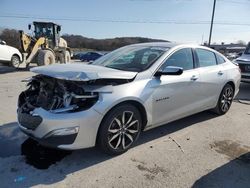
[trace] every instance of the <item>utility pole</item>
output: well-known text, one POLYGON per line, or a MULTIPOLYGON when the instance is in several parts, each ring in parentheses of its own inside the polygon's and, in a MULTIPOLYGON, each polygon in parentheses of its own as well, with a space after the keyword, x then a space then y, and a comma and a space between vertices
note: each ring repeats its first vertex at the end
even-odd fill
POLYGON ((212 17, 211 21, 210 32, 208 46, 210 46, 211 42, 212 32, 213 28, 214 16, 215 12, 216 0, 214 0, 213 7, 212 17))

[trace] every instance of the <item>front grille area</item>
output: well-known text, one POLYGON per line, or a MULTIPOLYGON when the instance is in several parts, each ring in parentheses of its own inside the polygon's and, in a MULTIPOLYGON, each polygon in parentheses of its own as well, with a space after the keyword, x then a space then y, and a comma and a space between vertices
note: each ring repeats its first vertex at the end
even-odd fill
POLYGON ((246 79, 250 79, 250 76, 248 76, 242 75, 241 78, 246 79))
POLYGON ((240 67, 242 73, 250 73, 250 64, 247 64, 239 63, 239 67, 240 67))
POLYGON ((23 113, 19 111, 18 114, 18 121, 20 124, 22 126, 28 129, 34 130, 41 124, 42 120, 43 119, 39 116, 38 115, 34 116, 31 115, 26 113, 23 113))

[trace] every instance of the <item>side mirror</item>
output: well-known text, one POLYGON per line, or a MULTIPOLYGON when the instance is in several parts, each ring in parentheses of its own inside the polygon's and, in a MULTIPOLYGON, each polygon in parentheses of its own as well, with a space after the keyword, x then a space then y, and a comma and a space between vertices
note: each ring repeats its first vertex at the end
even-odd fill
POLYGON ((29 30, 31 30, 31 24, 29 24, 28 27, 29 30))
POLYGON ((243 52, 239 52, 237 55, 238 57, 241 56, 242 56, 243 52))
POLYGON ((155 74, 156 77, 159 77, 163 75, 181 75, 183 72, 183 68, 174 66, 168 66, 166 67, 162 70, 157 71, 155 74))
POLYGON ((4 41, 0 41, 1 46, 2 45, 6 45, 6 42, 4 41))

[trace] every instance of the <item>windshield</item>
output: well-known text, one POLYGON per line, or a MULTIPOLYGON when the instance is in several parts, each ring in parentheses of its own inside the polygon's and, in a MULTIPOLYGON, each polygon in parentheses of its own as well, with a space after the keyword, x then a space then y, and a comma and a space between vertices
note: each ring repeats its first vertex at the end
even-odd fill
POLYGON ((46 37, 45 36, 50 39, 54 38, 53 37, 53 25, 40 24, 36 24, 35 27, 35 34, 36 38, 42 37, 46 37))
POLYGON ((249 43, 244 53, 246 54, 250 54, 250 43, 249 43))
POLYGON ((127 46, 118 49, 112 52, 107 54, 96 60, 93 64, 121 70, 128 71, 140 72, 145 70, 151 66, 159 57, 169 49, 168 47, 146 46, 127 46))

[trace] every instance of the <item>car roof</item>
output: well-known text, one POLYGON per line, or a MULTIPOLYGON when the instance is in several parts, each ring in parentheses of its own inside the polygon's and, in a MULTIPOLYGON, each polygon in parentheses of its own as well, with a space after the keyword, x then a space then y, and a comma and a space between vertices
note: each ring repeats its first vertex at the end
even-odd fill
POLYGON ((150 42, 146 43, 143 43, 133 44, 129 46, 143 46, 148 47, 146 46, 155 47, 165 47, 170 48, 180 45, 179 43, 169 42, 150 42))
POLYGON ((197 47, 213 51, 216 51, 206 46, 198 45, 200 44, 190 43, 184 43, 168 42, 149 42, 147 43, 142 43, 132 44, 128 46, 140 46, 144 47, 142 46, 148 47, 146 46, 153 47, 162 47, 171 48, 179 46, 180 47, 197 47))

